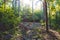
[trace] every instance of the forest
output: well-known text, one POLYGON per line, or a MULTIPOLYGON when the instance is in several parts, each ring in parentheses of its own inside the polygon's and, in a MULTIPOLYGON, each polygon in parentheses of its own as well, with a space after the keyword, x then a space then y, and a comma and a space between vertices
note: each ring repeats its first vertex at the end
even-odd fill
POLYGON ((60 40, 60 0, 0 0, 0 40, 60 40))

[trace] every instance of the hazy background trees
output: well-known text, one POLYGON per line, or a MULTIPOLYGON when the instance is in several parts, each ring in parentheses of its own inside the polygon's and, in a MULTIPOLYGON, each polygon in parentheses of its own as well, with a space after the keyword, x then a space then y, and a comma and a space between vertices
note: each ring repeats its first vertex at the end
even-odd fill
MULTIPOLYGON (((32 8, 28 5, 24 4, 21 0, 19 0, 19 2, 15 0, 7 0, 9 1, 5 0, 0 0, 0 33, 1 37, 2 35, 5 36, 6 34, 10 34, 13 35, 18 33, 19 32, 16 33, 16 28, 19 28, 16 26, 18 26, 20 22, 22 22, 26 20, 30 22, 33 22, 33 18, 35 22, 40 22, 40 24, 42 19, 44 21, 41 23, 45 22, 45 17, 44 19, 45 15, 42 9, 36 10, 35 9, 33 10, 34 12, 33 11, 34 15, 32 13, 32 8), (3 34, 4 34, 5 35, 3 35, 3 34)), ((53 29, 60 31, 60 0, 48 0, 50 1, 46 0, 47 4, 47 8, 48 20, 48 24, 52 30, 53 29)), ((41 0, 39 0, 39 1, 40 1, 41 0)), ((32 4, 31 3, 31 5, 32 5, 32 4)), ((43 4, 42 3, 42 5, 43 5, 43 4)))

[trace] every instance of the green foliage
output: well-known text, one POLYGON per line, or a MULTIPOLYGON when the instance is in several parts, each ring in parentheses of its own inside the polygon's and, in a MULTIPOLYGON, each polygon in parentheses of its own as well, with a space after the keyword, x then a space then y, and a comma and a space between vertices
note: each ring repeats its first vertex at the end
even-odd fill
MULTIPOLYGON (((14 7, 12 6, 12 7, 9 7, 8 4, 9 2, 11 3, 10 0, 7 1, 7 0, 6 1, 5 3, 2 0, 0 0, 0 34, 1 36, 0 37, 6 36, 7 34, 12 34, 10 36, 12 35, 14 38, 17 35, 22 33, 20 31, 18 32, 18 30, 20 30, 18 26, 22 19, 22 18, 28 19, 27 20, 32 21, 34 20, 34 21, 38 21, 39 22, 39 20, 42 25, 45 25, 45 21, 44 19, 43 16, 45 16, 44 13, 41 10, 35 10, 35 12, 33 12, 34 14, 32 14, 31 10, 32 11, 31 8, 27 5, 25 7, 22 8, 22 5, 21 8, 20 8, 21 10, 20 10, 21 12, 18 12, 19 11, 18 9, 18 7, 14 7), (19 16, 19 13, 20 13, 20 15, 22 15, 22 18, 21 18, 21 16, 19 16), (14 9, 11 9, 14 8, 14 9), (10 1, 8 2, 8 1, 10 1), (6 7, 4 8, 4 7, 6 7), (7 2, 7 3, 6 2, 7 2), (7 6, 6 6, 7 5, 7 6), (18 10, 18 11, 17 11, 18 10)), ((60 21, 60 0, 47 0, 47 2, 49 2, 49 5, 48 5, 49 7, 48 8, 50 8, 50 9, 48 9, 50 13, 50 16, 49 19, 51 21, 51 28, 59 31, 60 30, 60 22, 59 22, 60 21)), ((35 30, 36 32, 40 32, 41 30, 38 29, 35 30)), ((40 34, 36 35, 36 36, 39 36, 40 34)), ((9 40, 8 38, 7 40, 9 40)), ((16 5, 15 5, 16 6, 16 5)), ((49 22, 50 23, 50 22, 49 22)), ((34 36, 35 37, 35 36, 34 36)), ((5 40, 5 39, 4 40, 5 40)))
POLYGON ((39 22, 41 19, 41 15, 44 15, 41 13, 44 13, 40 10, 35 10, 34 14, 33 12, 32 14, 30 8, 26 9, 25 7, 26 10, 22 12, 21 11, 23 20, 24 18, 30 21, 34 21, 32 20, 37 21, 39 22))
MULTIPOLYGON (((3 5, 0 9, 0 35, 5 36, 7 34, 12 34, 10 36, 15 34, 17 32, 14 32, 18 30, 16 30, 17 28, 17 27, 21 21, 21 16, 17 16, 15 15, 19 13, 17 13, 15 14, 14 10, 11 8, 9 8, 3 9, 3 5)), ((6 40, 7 40, 7 39, 6 38, 6 40)))
POLYGON ((57 30, 58 29, 59 31, 60 27, 60 22, 59 24, 60 18, 60 9, 59 11, 60 5, 59 7, 60 1, 58 0, 55 1, 55 0, 54 1, 49 3, 50 8, 49 6, 50 10, 49 8, 50 12, 49 10, 50 14, 49 17, 50 15, 50 19, 49 19, 51 23, 51 28, 57 30), (54 12, 53 13, 53 11, 54 11, 54 12))

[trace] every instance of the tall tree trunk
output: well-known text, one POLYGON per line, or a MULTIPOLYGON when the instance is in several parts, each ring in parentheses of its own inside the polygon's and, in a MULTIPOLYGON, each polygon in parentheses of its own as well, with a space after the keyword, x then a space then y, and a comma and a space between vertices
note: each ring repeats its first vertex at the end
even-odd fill
MULTIPOLYGON (((50 7, 49 8, 49 25, 51 30, 51 12, 50 14, 51 10, 50 12, 50 7)), ((48 6, 50 6, 50 5, 48 2, 48 6)))
POLYGON ((20 0, 18 0, 18 13, 20 17, 20 0))
POLYGON ((32 0, 32 11, 33 21, 34 23, 34 10, 33 5, 34 1, 33 3, 34 0, 32 0))
POLYGON ((6 8, 6 0, 4 0, 4 11, 6 8))
POLYGON ((46 26, 46 30, 48 33, 48 17, 47 8, 47 4, 46 0, 44 0, 43 4, 43 8, 45 16, 46 26))

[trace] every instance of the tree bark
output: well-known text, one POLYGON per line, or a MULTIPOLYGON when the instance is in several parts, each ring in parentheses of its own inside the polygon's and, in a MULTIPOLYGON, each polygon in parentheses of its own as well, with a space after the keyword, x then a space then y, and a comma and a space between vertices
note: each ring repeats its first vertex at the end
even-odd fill
POLYGON ((46 30, 48 33, 48 17, 47 8, 47 4, 46 0, 44 0, 43 5, 43 9, 45 16, 46 26, 46 30))

